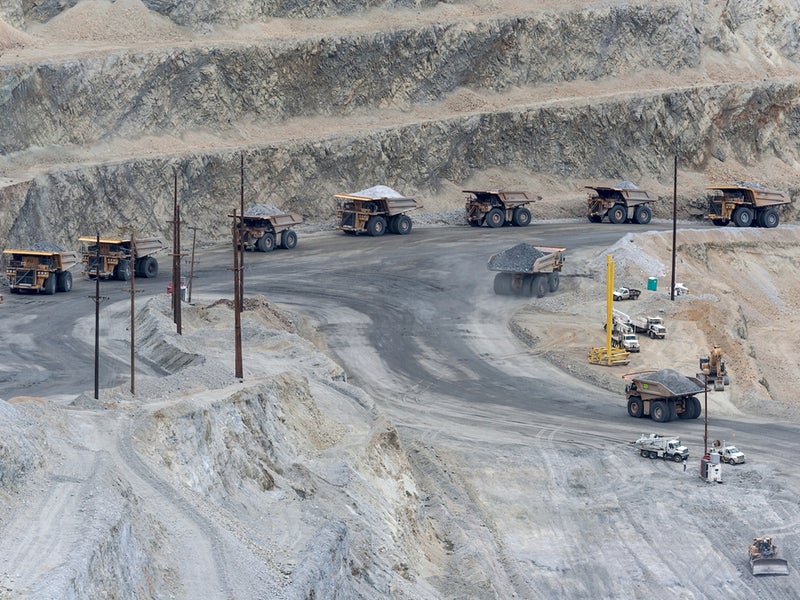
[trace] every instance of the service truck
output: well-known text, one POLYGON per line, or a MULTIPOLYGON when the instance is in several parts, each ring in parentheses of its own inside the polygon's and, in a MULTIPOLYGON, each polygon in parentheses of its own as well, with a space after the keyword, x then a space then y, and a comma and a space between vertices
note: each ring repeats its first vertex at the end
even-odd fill
POLYGON ((563 252, 567 249, 562 247, 535 246, 525 243, 520 243, 510 248, 489 257, 487 268, 492 271, 499 271, 494 277, 494 292, 499 295, 518 295, 544 297, 548 291, 552 293, 558 290, 560 282, 560 275, 564 262, 563 252))
POLYGON ((22 291, 31 291, 51 295, 57 292, 68 292, 72 290, 73 284, 72 274, 69 269, 78 263, 78 257, 75 252, 61 251, 38 250, 7 249, 2 252, 6 258, 6 267, 5 272, 8 279, 11 293, 18 293, 22 291))
POLYGON ((648 435, 643 435, 632 444, 639 452, 642 457, 651 459, 660 458, 677 462, 681 462, 688 459, 689 453, 688 448, 682 445, 680 439, 676 437, 671 438, 658 434, 652 433, 648 435))
POLYGON ((613 293, 613 301, 630 300, 637 300, 641 293, 641 290, 633 288, 622 287, 614 290, 613 293))
POLYGON ((634 330, 638 333, 645 333, 652 339, 665 339, 667 332, 661 317, 642 316, 642 317, 633 317, 630 322, 634 330))

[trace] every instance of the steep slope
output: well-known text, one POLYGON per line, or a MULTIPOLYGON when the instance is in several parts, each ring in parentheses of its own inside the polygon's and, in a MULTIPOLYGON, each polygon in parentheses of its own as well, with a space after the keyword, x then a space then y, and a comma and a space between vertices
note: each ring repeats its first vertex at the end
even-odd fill
POLYGON ((225 234, 225 211, 214 210, 221 202, 238 203, 238 153, 246 154, 246 200, 297 210, 320 221, 332 215, 332 194, 380 182, 426 198, 430 209, 452 209, 461 203, 457 190, 467 181, 497 179, 545 191, 538 217, 580 215, 580 187, 587 179, 632 179, 667 193, 673 153, 680 154, 684 179, 684 215, 698 212, 703 176, 752 179, 795 190, 798 122, 796 7, 778 2, 678 3, 554 3, 533 9, 525 3, 417 5, 413 11, 398 5, 336 5, 348 16, 321 18, 332 6, 311 4, 301 17, 276 19, 269 15, 297 13, 291 6, 223 4, 214 10, 168 3, 84 2, 55 14, 55 4, 22 5, 5 13, 35 37, 0 56, 0 103, 6 116, 2 130, 0 239, 21 243, 44 237, 70 245, 85 229, 111 229, 123 222, 143 231, 167 233, 173 167, 180 175, 178 192, 186 213, 208 238, 225 234))

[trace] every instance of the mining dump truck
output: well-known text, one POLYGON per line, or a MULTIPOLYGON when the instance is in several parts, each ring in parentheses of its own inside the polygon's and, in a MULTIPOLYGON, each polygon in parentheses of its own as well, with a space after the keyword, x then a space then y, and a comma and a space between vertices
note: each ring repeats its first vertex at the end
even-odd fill
POLYGON ((386 186, 376 186, 351 194, 338 194, 334 196, 340 200, 340 207, 337 213, 338 224, 337 229, 351 235, 366 233, 372 236, 382 236, 387 230, 394 234, 404 235, 409 233, 412 229, 412 220, 406 213, 422 207, 414 198, 403 196, 394 190, 386 186))
POLYGON ((501 190, 481 191, 463 190, 468 195, 465 206, 467 223, 471 226, 478 227, 484 224, 492 228, 502 227, 504 225, 512 225, 520 227, 527 227, 531 221, 531 213, 527 205, 542 198, 523 191, 505 191, 501 190))
POLYGON ((535 246, 525 243, 520 243, 506 250, 491 256, 488 262, 488 269, 492 271, 499 271, 494 278, 494 292, 499 295, 517 295, 543 297, 548 291, 553 292, 558 291, 560 280, 560 275, 564 262, 563 252, 567 249, 562 247, 535 246))
POLYGON ((593 191, 587 201, 587 215, 589 220, 594 223, 598 223, 607 217, 609 222, 619 224, 630 222, 645 225, 651 221, 653 209, 649 206, 656 200, 645 191, 640 189, 628 182, 622 182, 616 187, 585 186, 593 191))
POLYGON ((715 226, 726 226, 731 222, 740 227, 754 226, 768 228, 777 227, 780 221, 779 208, 790 203, 790 199, 781 192, 770 190, 756 184, 741 182, 735 185, 714 187, 707 187, 709 212, 707 216, 715 226))
POLYGON ((755 537, 753 542, 749 547, 749 559, 752 575, 787 575, 789 574, 787 561, 778 557, 778 551, 771 537, 755 537))
POLYGON ((296 247, 298 239, 297 233, 291 228, 303 222, 303 217, 297 213, 283 213, 269 207, 255 206, 249 208, 243 217, 237 221, 238 234, 240 242, 246 250, 257 250, 261 252, 269 252, 276 248, 292 249, 296 247))
POLYGON ((22 291, 32 291, 51 295, 57 292, 70 292, 73 286, 72 273, 68 270, 78 263, 78 255, 73 252, 60 251, 8 249, 3 251, 6 258, 6 268, 5 272, 8 279, 11 293, 18 293, 22 291))
POLYGON ((632 417, 650 417, 657 422, 667 422, 676 418, 683 419, 695 419, 700 416, 702 409, 700 401, 695 395, 706 390, 703 382, 693 377, 685 376, 671 369, 656 371, 645 371, 624 375, 623 379, 629 382, 625 387, 628 413, 632 417))
POLYGON ((594 190, 587 201, 587 216, 592 223, 599 223, 607 216, 610 223, 637 223, 641 225, 647 225, 653 217, 653 209, 649 206, 657 200, 645 191, 638 188, 630 182, 623 181, 616 187, 585 186, 590 190, 594 190))
POLYGON ((98 248, 97 236, 83 236, 78 239, 85 244, 82 255, 83 269, 82 273, 90 278, 115 279, 128 282, 131 278, 133 268, 136 275, 145 278, 155 278, 158 274, 159 266, 156 258, 151 255, 165 248, 165 242, 160 238, 155 237, 147 238, 135 238, 132 243, 131 238, 99 238, 99 253, 98 248), (135 244, 135 251, 131 246, 135 244))

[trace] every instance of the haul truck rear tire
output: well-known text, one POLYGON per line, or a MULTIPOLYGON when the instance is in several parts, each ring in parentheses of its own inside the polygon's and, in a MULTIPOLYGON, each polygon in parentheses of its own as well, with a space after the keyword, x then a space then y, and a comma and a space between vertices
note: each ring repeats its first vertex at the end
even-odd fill
POLYGON ((622 205, 616 204, 609 210, 608 215, 610 222, 616 224, 622 224, 626 221, 627 217, 627 212, 626 208, 622 205))
POLYGON ((407 215, 399 215, 396 220, 395 225, 395 233, 401 235, 405 235, 409 233, 412 229, 413 224, 411 218, 407 215))
POLYGON ((257 242, 257 248, 262 252, 270 252, 274 250, 275 246, 275 237, 273 233, 269 232, 263 235, 257 242))
POLYGON ((379 216, 370 217, 366 225, 367 232, 374 237, 378 237, 384 235, 387 226, 386 221, 383 217, 379 216))
POLYGON ((57 277, 55 273, 53 273, 46 279, 43 288, 44 293, 48 295, 52 295, 56 293, 57 284, 56 279, 57 277))
POLYGON ((539 276, 534 278, 533 287, 534 293, 537 298, 541 298, 545 296, 547 292, 547 282, 545 276, 539 276))
POLYGON ((282 234, 282 240, 281 244, 283 248, 288 249, 292 249, 296 247, 298 239, 297 233, 292 230, 285 230, 282 234))
POLYGON ((646 225, 650 223, 652 216, 652 212, 648 206, 644 205, 639 205, 635 210, 634 214, 634 218, 635 222, 642 225, 646 225))
POLYGON ((557 291, 559 287, 560 283, 560 275, 558 271, 555 271, 547 275, 549 290, 552 294, 557 291))
POLYGON ((517 207, 514 211, 512 221, 515 226, 521 227, 525 227, 529 225, 531 221, 531 213, 527 208, 523 207, 517 207))
POLYGON ((142 259, 140 271, 140 275, 145 278, 154 278, 158 275, 159 267, 157 260, 151 256, 147 256, 142 259))
POLYGON ((650 414, 651 418, 655 421, 661 423, 669 421, 670 411, 667 405, 664 401, 659 400, 651 403, 651 407, 650 414))
POLYGON ((511 294, 512 288, 512 273, 502 272, 501 273, 497 273, 494 279, 494 290, 497 295, 507 295, 511 294))
POLYGON ((72 290, 73 284, 72 274, 67 271, 58 274, 57 287, 57 291, 62 292, 68 292, 72 290))
POLYGON ((489 227, 494 228, 502 227, 505 222, 505 217, 502 210, 498 208, 492 208, 487 214, 485 218, 485 222, 489 227))

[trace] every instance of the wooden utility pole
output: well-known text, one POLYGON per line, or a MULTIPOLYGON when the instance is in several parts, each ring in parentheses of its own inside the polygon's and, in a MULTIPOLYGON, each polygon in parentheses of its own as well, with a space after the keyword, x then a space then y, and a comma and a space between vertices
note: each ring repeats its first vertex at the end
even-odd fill
POLYGON ((673 197, 673 220, 672 243, 672 260, 670 298, 673 302, 675 298, 676 272, 676 241, 677 219, 677 171, 678 157, 676 153, 674 160, 674 174, 673 197))
POLYGON ((94 361, 94 399, 99 399, 99 341, 100 313, 99 308, 102 301, 108 298, 100 296, 100 237, 98 232, 96 237, 95 276, 96 283, 95 288, 95 295, 90 297, 95 303, 95 338, 94 361))
POLYGON ((178 203, 177 190, 177 169, 173 169, 174 179, 173 226, 173 250, 172 255, 173 259, 172 280, 172 298, 173 318, 178 335, 182 335, 181 310, 181 264, 180 241, 180 208, 178 203))
MULTIPOLYGON (((245 214, 244 205, 244 155, 242 151, 240 155, 240 216, 242 227, 244 224, 243 218, 245 214)), ((239 245, 240 269, 241 268, 239 280, 240 286, 240 298, 243 303, 244 296, 244 244, 239 245)))
POLYGON ((130 289, 128 290, 130 293, 130 393, 135 396, 135 293, 142 291, 135 289, 136 258, 137 252, 136 253, 135 231, 130 227, 122 227, 121 229, 130 232, 131 254, 131 258, 132 266, 131 270, 130 289))
POLYGON ((192 236, 192 246, 190 264, 190 270, 187 293, 187 302, 191 304, 191 300, 193 277, 195 261, 196 239, 196 232, 199 228, 195 226, 190 226, 189 229, 191 229, 193 233, 192 236))
POLYGON ((233 287, 234 295, 235 338, 235 377, 240 380, 243 379, 242 348, 241 343, 241 310, 242 302, 240 276, 239 259, 240 251, 239 247, 238 222, 236 209, 233 210, 233 253, 234 267, 233 265, 234 279, 233 287))

